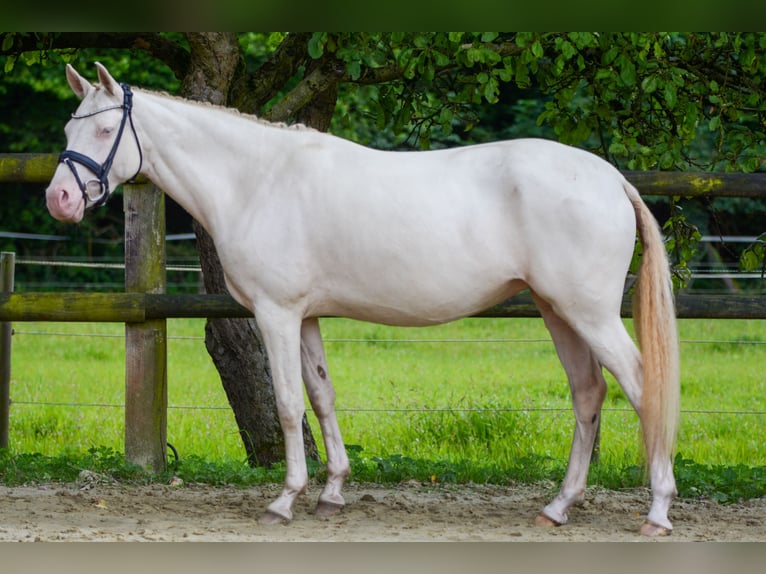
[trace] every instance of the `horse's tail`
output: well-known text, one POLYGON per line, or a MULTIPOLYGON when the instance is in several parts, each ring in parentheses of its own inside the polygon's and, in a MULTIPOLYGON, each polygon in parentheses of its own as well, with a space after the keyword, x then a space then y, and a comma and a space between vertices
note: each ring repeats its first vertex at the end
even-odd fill
POLYGON ((642 430, 649 464, 674 455, 680 411, 680 386, 678 334, 670 268, 659 225, 633 185, 626 181, 623 187, 635 211, 638 231, 643 247, 643 254, 633 301, 633 320, 642 355, 643 387, 641 406, 642 430))

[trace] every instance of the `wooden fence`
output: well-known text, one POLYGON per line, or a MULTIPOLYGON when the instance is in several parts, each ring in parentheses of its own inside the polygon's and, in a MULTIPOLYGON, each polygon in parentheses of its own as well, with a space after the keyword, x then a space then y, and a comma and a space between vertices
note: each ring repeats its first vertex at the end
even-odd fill
MULTIPOLYGON (((148 182, 122 186, 125 215, 125 293, 13 293, 13 255, 4 253, 0 292, 0 448, 7 447, 10 376, 11 321, 85 321, 126 323, 125 457, 130 461, 157 471, 166 467, 167 353, 166 319, 185 317, 250 317, 248 311, 226 295, 169 295, 165 293, 165 260, 164 195, 148 182)), ((766 174, 735 174, 656 172, 625 172, 626 177, 645 195, 700 197, 766 197, 766 174)), ((766 298, 746 295, 679 295, 677 299, 678 317, 683 318, 766 318, 766 298)), ((50 179, 57 164, 57 156, 50 154, 0 154, 0 183, 24 182, 46 184, 50 179)), ((481 317, 539 317, 529 295, 522 294, 477 315, 481 317)), ((627 297, 623 304, 623 316, 630 317, 630 302, 627 297)))

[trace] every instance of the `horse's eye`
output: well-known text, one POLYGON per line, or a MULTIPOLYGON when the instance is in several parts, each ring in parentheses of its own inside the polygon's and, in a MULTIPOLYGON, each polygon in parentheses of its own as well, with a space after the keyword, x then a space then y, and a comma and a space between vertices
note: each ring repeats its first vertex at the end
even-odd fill
POLYGON ((109 136, 114 130, 114 128, 110 127, 105 127, 100 130, 99 136, 109 136))

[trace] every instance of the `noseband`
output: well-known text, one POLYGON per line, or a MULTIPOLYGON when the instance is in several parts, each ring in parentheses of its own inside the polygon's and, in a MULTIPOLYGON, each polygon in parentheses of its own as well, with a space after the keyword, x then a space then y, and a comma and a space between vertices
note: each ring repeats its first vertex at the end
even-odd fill
POLYGON ((122 104, 108 107, 83 115, 72 114, 70 118, 78 120, 94 116, 101 113, 115 109, 123 109, 123 114, 114 143, 104 163, 100 164, 88 156, 72 150, 64 150, 59 157, 59 162, 67 165, 72 172, 82 193, 86 208, 98 207, 104 204, 108 199, 111 193, 108 181, 108 175, 121 140, 125 125, 128 119, 139 151, 139 166, 135 173, 128 181, 134 180, 141 171, 143 159, 141 146, 133 123, 132 112, 132 89, 126 84, 120 84, 124 93, 124 99, 122 104), (80 164, 95 174, 97 178, 83 182, 78 173, 74 163, 80 164), (97 184, 97 193, 89 193, 89 186, 92 182, 97 184))

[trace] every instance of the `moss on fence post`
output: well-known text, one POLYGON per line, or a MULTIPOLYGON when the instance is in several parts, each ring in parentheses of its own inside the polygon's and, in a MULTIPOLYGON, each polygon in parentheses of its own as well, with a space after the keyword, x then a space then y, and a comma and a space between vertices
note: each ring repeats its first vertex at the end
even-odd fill
MULTIPOLYGON (((156 472, 165 470, 167 463, 167 332, 165 319, 153 319, 138 323, 126 323, 126 364, 125 455, 128 461, 156 472)), ((166 291, 165 258, 165 209, 164 194, 153 185, 124 185, 125 233, 125 283, 127 292, 158 294, 166 291)))

